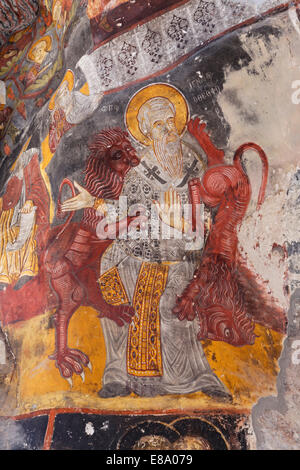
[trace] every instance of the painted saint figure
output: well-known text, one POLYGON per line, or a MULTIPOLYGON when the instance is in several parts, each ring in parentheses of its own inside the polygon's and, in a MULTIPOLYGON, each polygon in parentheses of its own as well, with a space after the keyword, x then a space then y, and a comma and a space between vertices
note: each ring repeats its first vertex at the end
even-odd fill
POLYGON ((59 37, 64 36, 70 20, 70 12, 72 8, 72 0, 54 0, 52 7, 52 16, 53 24, 59 37))
POLYGON ((21 73, 19 78, 24 84, 25 88, 27 88, 34 83, 41 74, 48 69, 51 64, 47 64, 46 66, 42 67, 42 65, 46 60, 48 54, 51 50, 52 46, 52 37, 48 35, 43 37, 39 40, 33 44, 28 54, 28 59, 35 64, 28 71, 21 73))
POLYGON ((0 200, 0 290, 4 289, 8 285, 13 285, 14 289, 18 290, 28 281, 38 274, 38 251, 42 251, 45 247, 49 225, 49 196, 43 179, 40 172, 38 156, 40 151, 34 148, 26 151, 22 151, 6 184, 4 193, 0 200))
POLYGON ((90 95, 85 95, 79 91, 73 90, 74 86, 74 76, 72 71, 68 69, 60 86, 51 99, 49 105, 49 109, 51 113, 51 121, 49 131, 49 147, 52 153, 56 153, 55 152, 63 135, 75 125, 83 121, 88 117, 96 110, 103 95, 100 91, 90 90, 90 95))
MULTIPOLYGON (((106 365, 99 397, 104 398, 129 395, 132 391, 141 396, 153 396, 167 394, 185 394, 199 391, 221 400, 231 400, 231 395, 216 375, 212 372, 201 345, 197 340, 197 322, 180 322, 172 313, 177 297, 187 285, 195 269, 198 252, 190 251, 190 236, 168 238, 161 235, 155 237, 151 234, 145 239, 120 238, 111 243, 101 259, 101 275, 99 281, 103 296, 107 302, 115 306, 125 306, 129 302, 135 311, 135 316, 131 325, 118 325, 102 315, 101 322, 106 344, 106 365)), ((132 136, 146 147, 140 164, 125 177, 122 195, 127 197, 129 206, 139 203, 148 209, 156 201, 156 220, 161 219, 163 225, 172 225, 171 229, 182 233, 185 222, 180 218, 179 224, 171 223, 168 216, 175 202, 179 205, 188 201, 188 181, 203 172, 203 162, 181 139, 188 120, 188 108, 184 97, 177 89, 165 84, 158 84, 144 88, 132 98, 127 110, 127 127, 132 136)), ((77 196, 62 205, 63 210, 75 210, 85 207, 83 199, 79 205, 77 196)), ((126 215, 119 211, 119 222, 126 215)), ((104 223, 111 224, 108 214, 104 223)))
MULTIPOLYGON (((168 394, 185 394, 200 391, 217 399, 231 400, 231 396, 217 376, 212 371, 205 356, 202 346, 197 340, 197 322, 181 322, 171 313, 177 299, 193 275, 196 264, 197 251, 189 251, 191 240, 185 235, 168 239, 160 234, 157 238, 149 235, 147 239, 131 240, 116 240, 102 258, 100 285, 104 285, 110 270, 117 270, 124 289, 136 312, 133 324, 119 328, 106 318, 101 320, 106 346, 106 365, 99 397, 106 398, 120 395, 124 396, 134 392, 141 396, 152 396, 168 394)), ((188 108, 185 100, 179 91, 168 85, 158 84, 144 88, 134 96, 127 109, 127 126, 133 136, 146 146, 141 158, 141 163, 126 179, 122 195, 128 197, 128 207, 138 202, 149 209, 154 199, 157 210, 156 220, 161 219, 163 225, 168 224, 171 200, 179 205, 188 202, 188 181, 203 172, 203 162, 181 139, 188 119, 188 108)), ((184 226, 171 227, 181 233, 184 226)))
POLYGON ((89 18, 92 18, 102 13, 104 14, 105 13, 115 8, 123 3, 124 3, 128 0, 97 0, 95 1, 93 0, 88 2, 87 10, 87 14, 89 18))

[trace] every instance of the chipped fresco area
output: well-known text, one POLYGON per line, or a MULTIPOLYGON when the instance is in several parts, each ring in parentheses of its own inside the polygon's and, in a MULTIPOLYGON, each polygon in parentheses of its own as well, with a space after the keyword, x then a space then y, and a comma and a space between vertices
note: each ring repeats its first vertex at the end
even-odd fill
MULTIPOLYGON (((265 145, 267 154, 272 157, 272 166, 268 188, 269 196, 260 213, 255 214, 255 201, 260 182, 257 176, 257 169, 251 157, 246 162, 247 170, 252 182, 253 194, 252 203, 249 208, 248 219, 241 228, 240 235, 245 256, 250 256, 250 261, 257 272, 267 279, 270 289, 286 308, 289 301, 288 297, 287 262, 287 256, 285 244, 288 239, 288 232, 293 226, 286 222, 289 212, 286 205, 286 196, 292 176, 296 170, 300 155, 299 146, 299 135, 297 131, 299 110, 292 102, 292 84, 299 74, 298 60, 299 54, 299 44, 289 20, 286 16, 284 22, 285 33, 273 36, 265 40, 258 33, 258 40, 251 44, 248 32, 240 34, 244 49, 254 60, 245 70, 229 73, 227 82, 218 100, 227 121, 231 123, 231 130, 228 146, 229 154, 242 139, 245 125, 250 141, 258 140, 263 142, 268 134, 268 141, 265 145), (270 98, 270 90, 275 84, 274 99, 270 98), (293 117, 287 121, 283 118, 287 115, 293 117), (281 155, 285 155, 283 168, 281 155), (279 283, 277 279, 283 279, 283 284, 279 283), (275 114, 276 120, 270 119, 275 114), (238 87, 243 82, 243 88, 238 87), (241 121, 244 126, 238 126, 241 121), (272 48, 268 47, 272 41, 272 48), (287 49, 291 49, 288 56, 287 49)), ((276 32, 276 19, 271 25, 276 32)))
MULTIPOLYGON (((299 171, 296 166, 299 161, 299 133, 297 129, 299 121, 299 105, 292 101, 294 84, 299 77, 299 37, 297 29, 287 24, 288 33, 283 41, 288 41, 291 53, 289 58, 279 46, 276 56, 271 59, 273 66, 278 61, 279 66, 273 71, 271 66, 267 70, 263 66, 270 58, 268 51, 257 44, 254 51, 248 49, 250 54, 256 54, 265 71, 263 81, 256 89, 257 94, 253 103, 253 95, 247 103, 247 93, 249 89, 246 75, 242 78, 244 85, 241 91, 242 99, 235 95, 234 101, 247 116, 247 120, 256 120, 255 112, 250 112, 255 107, 264 108, 264 113, 260 114, 260 126, 253 125, 253 138, 257 137, 260 128, 267 133, 271 122, 270 117, 275 111, 277 124, 269 151, 272 155, 274 168, 270 179, 274 195, 265 203, 263 219, 257 216, 243 226, 239 236, 245 236, 243 244, 246 254, 251 253, 251 261, 257 272, 265 272, 269 287, 289 310, 288 319, 289 323, 288 336, 284 343, 284 349, 279 362, 280 371, 277 383, 278 397, 261 399, 253 409, 252 417, 256 440, 253 447, 263 450, 276 450, 299 449, 299 417, 297 412, 298 404, 297 391, 299 387, 298 372, 299 323, 298 319, 299 287, 298 250, 299 228, 299 171), (271 80, 278 81, 274 91, 276 99, 266 99, 271 80), (268 263, 261 255, 263 251, 270 253, 268 263), (253 243, 252 234, 257 241, 254 251, 250 248, 253 243), (278 275, 285 282, 279 287, 278 275), (285 155, 283 168, 281 155, 285 155), (287 121, 283 116, 291 116, 287 121), (248 251, 245 242, 248 238, 248 251), (288 69, 292 74, 285 74, 288 69), (282 93, 282 100, 277 99, 282 93)), ((233 126, 231 137, 233 137, 237 126, 233 126)), ((225 95, 225 105, 229 101, 225 95)), ((228 96, 232 98, 229 89, 228 96)))
MULTIPOLYGON (((261 399, 252 412, 253 425, 256 437, 256 448, 263 450, 299 450, 299 432, 298 399, 299 377, 298 369, 299 365, 299 253, 298 245, 299 235, 299 170, 297 169, 299 160, 299 135, 295 124, 299 122, 299 102, 295 97, 295 93, 291 91, 291 100, 288 99, 290 89, 295 89, 299 75, 300 65, 299 61, 299 23, 295 14, 295 9, 291 9, 289 14, 294 30, 290 30, 289 39, 291 51, 291 58, 285 66, 292 70, 291 80, 285 80, 284 93, 285 103, 281 102, 277 108, 277 113, 286 112, 292 117, 286 121, 286 127, 282 129, 283 133, 282 138, 274 141, 274 145, 286 156, 285 161, 287 171, 282 170, 282 161, 278 160, 278 167, 277 178, 273 181, 277 189, 277 195, 273 202, 277 208, 282 207, 281 216, 276 220, 274 237, 278 244, 285 247, 286 263, 282 263, 284 258, 278 253, 279 263, 273 267, 275 273, 284 264, 286 269, 281 271, 281 276, 285 280, 284 291, 289 292, 288 331, 288 337, 285 341, 283 351, 279 362, 280 370, 277 382, 278 395, 268 398, 261 399), (298 35, 293 41, 291 37, 295 36, 295 31, 298 35), (291 140, 294 145, 290 146, 291 140)), ((281 57, 281 63, 284 64, 284 57, 281 57)), ((278 122, 282 121, 279 114, 278 122)))
MULTIPOLYGON (((177 449, 186 446, 241 449, 250 448, 297 448, 298 431, 295 409, 297 397, 293 387, 297 377, 299 342, 297 316, 298 288, 298 250, 295 215, 298 199, 299 123, 299 107, 292 102, 293 85, 299 78, 300 43, 298 34, 286 11, 228 34, 204 48, 194 52, 193 37, 199 44, 210 35, 215 35, 234 25, 229 14, 237 3, 245 7, 235 9, 235 24, 275 6, 280 2, 237 2, 215 1, 214 21, 199 22, 198 2, 190 1, 175 10, 176 17, 188 18, 192 27, 188 36, 185 27, 176 30, 177 20, 166 39, 164 24, 173 22, 174 10, 119 36, 92 52, 92 40, 87 17, 76 19, 66 35, 67 45, 63 51, 65 66, 49 90, 41 91, 35 102, 26 101, 27 120, 15 113, 13 124, 20 131, 14 142, 10 139, 8 143, 12 159, 17 156, 25 137, 32 136, 30 148, 42 148, 42 171, 51 188, 52 204, 57 200, 60 181, 65 177, 82 182, 81 177, 83 156, 87 156, 86 137, 99 128, 110 126, 124 126, 124 117, 129 99, 144 86, 161 81, 182 89, 189 104, 191 116, 198 115, 206 122, 214 143, 225 151, 226 162, 230 164, 236 149, 243 142, 257 142, 263 147, 270 161, 270 173, 264 205, 256 213, 256 205, 261 179, 261 167, 254 152, 248 152, 243 162, 252 186, 253 196, 238 236, 242 256, 268 294, 283 311, 289 310, 289 335, 279 364, 281 368, 278 380, 279 400, 264 398, 253 409, 253 427, 257 440, 256 444, 249 417, 252 407, 261 397, 276 396, 276 381, 279 370, 278 361, 285 335, 256 325, 256 346, 237 347, 208 340, 203 341, 203 347, 210 365, 233 395, 233 403, 224 408, 224 404, 201 394, 173 396, 106 398, 97 397, 105 365, 105 343, 95 311, 81 307, 70 323, 70 341, 89 355, 92 360, 93 371, 86 370, 84 384, 79 376, 74 377, 72 389, 60 375, 53 361, 48 361, 55 342, 52 311, 23 318, 19 310, 13 322, 6 320, 5 334, 0 340, 0 372, 4 378, 2 416, 36 413, 46 409, 70 408, 70 416, 56 412, 53 439, 43 441, 42 433, 46 432, 47 414, 29 419, 42 419, 41 436, 33 423, 31 428, 13 421, 0 444, 1 448, 73 448, 77 446, 113 449, 145 448, 149 445, 177 449), (57 143, 54 152, 45 151, 50 122, 49 101, 66 68, 75 70, 75 89, 99 94, 100 104, 80 122, 74 120, 57 143), (133 416, 135 411, 175 410, 183 412, 190 423, 186 428, 179 415, 160 419, 148 414, 147 439, 141 439, 144 418, 137 420, 133 416), (85 417, 83 413, 75 414, 78 407, 106 411, 108 416, 85 417), (152 48, 142 41, 149 27, 157 31, 156 47, 152 48), (126 413, 127 432, 120 427, 124 417, 110 416, 110 410, 126 413), (205 440, 196 442, 187 442, 192 431, 205 440), (85 432, 75 434, 73 418, 85 432), (217 429, 215 436, 210 442, 210 425, 217 429), (159 434, 165 436, 155 444, 151 436, 159 434), (271 436, 271 430, 281 427, 276 439, 271 436), (106 69, 97 68, 104 56, 106 69), (181 62, 166 72, 166 67, 176 61, 181 62), (190 414, 197 412, 199 417, 193 421, 190 414), (72 163, 66 161, 66 155, 72 155, 72 163), (159 74, 150 78, 150 70, 159 74), (36 443, 29 439, 37 435, 36 443), (85 39, 78 45, 78 37, 85 39)), ((184 140, 201 152, 200 146, 186 133, 184 140)), ((3 179, 8 170, 7 158, 4 164, 3 179)))
POLYGON ((299 364, 299 283, 299 271, 298 267, 299 259, 298 243, 295 239, 297 234, 295 227, 299 227, 299 170, 291 177, 286 206, 289 211, 286 219, 287 225, 286 231, 288 238, 287 248, 288 252, 289 267, 288 284, 291 292, 291 296, 288 317, 289 324, 288 337, 284 343, 284 348, 279 362, 280 370, 277 382, 278 395, 260 400, 253 410, 253 425, 257 440, 257 448, 265 450, 299 450, 299 424, 298 401, 299 376, 298 372, 299 364))

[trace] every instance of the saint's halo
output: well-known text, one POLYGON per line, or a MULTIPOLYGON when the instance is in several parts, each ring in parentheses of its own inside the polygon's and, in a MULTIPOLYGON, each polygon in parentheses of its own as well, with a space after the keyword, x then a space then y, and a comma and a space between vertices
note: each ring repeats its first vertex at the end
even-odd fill
POLYGON ((127 107, 125 115, 125 123, 129 132, 134 139, 147 147, 151 144, 150 140, 141 132, 137 117, 141 106, 150 99, 156 97, 160 97, 167 98, 173 105, 176 111, 175 122, 177 130, 179 135, 182 136, 186 129, 186 127, 189 117, 189 110, 187 102, 182 93, 176 87, 163 83, 156 83, 147 86, 139 90, 131 99, 127 107))

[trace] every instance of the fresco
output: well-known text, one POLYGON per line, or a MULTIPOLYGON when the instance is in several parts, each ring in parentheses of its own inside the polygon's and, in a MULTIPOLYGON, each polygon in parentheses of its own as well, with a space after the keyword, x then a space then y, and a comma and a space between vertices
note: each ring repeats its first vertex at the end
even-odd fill
POLYGON ((2 47, 9 40, 13 33, 17 33, 22 30, 33 24, 36 19, 39 9, 39 2, 36 0, 11 0, 11 2, 1 1, 0 7, 1 5, 0 22, 1 26, 0 43, 2 47))
MULTIPOLYGON (((0 236, 0 420, 1 448, 68 449, 192 449, 199 450, 267 448, 264 432, 272 427, 261 404, 280 389, 280 356, 290 336, 289 305, 298 287, 297 242, 295 237, 299 147, 298 118, 300 37, 298 1, 283 5, 275 0, 240 2, 233 1, 89 0, 43 0, 35 22, 31 20, 7 37, 0 50, 0 79, 5 85, 6 95, 0 110, 1 153, 0 236)), ((293 342, 294 357, 298 350, 293 342)))

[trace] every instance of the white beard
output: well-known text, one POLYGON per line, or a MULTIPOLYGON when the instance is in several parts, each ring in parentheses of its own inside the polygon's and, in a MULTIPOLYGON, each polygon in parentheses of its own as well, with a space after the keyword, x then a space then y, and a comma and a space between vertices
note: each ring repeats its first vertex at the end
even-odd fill
POLYGON ((183 160, 181 142, 179 135, 177 141, 167 143, 166 141, 168 137, 168 134, 160 140, 153 140, 153 146, 155 155, 159 163, 166 173, 172 178, 177 179, 183 176, 183 160))
POLYGON ((68 91, 65 92, 57 93, 55 100, 55 107, 56 109, 61 108, 65 113, 67 115, 72 105, 72 96, 70 92, 68 91))

